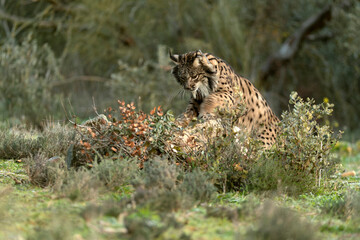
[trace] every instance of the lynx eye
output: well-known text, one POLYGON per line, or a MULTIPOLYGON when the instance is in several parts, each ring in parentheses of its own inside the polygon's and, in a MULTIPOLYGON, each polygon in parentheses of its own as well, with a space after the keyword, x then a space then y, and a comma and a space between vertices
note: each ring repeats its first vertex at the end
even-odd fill
POLYGON ((199 79, 199 75, 196 75, 191 78, 194 80, 198 80, 199 79))

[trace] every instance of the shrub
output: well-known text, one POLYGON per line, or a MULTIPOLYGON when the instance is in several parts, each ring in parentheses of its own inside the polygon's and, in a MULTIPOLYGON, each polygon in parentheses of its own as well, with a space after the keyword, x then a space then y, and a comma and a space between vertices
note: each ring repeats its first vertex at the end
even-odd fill
POLYGON ((239 208, 230 207, 226 206, 208 206, 206 209, 206 217, 210 217, 225 218, 231 221, 237 221, 239 217, 239 208))
POLYGON ((264 190, 268 190, 275 189, 280 186, 287 192, 298 193, 311 191, 319 187, 329 175, 333 173, 336 169, 339 159, 335 159, 331 152, 340 136, 335 136, 330 127, 325 123, 321 121, 331 115, 333 105, 325 102, 316 106, 312 98, 305 101, 294 92, 290 96, 290 102, 293 106, 292 111, 287 111, 282 114, 282 120, 279 125, 280 129, 276 142, 270 150, 264 152, 255 164, 252 173, 251 182, 253 187, 264 190))
POLYGON ((79 137, 77 133, 74 128, 67 125, 54 122, 47 122, 44 126, 44 128, 41 133, 41 136, 43 143, 41 147, 41 151, 49 157, 60 156, 65 156, 70 146, 77 141, 79 137))
POLYGON ((47 155, 40 152, 25 159, 25 168, 29 177, 31 183, 37 186, 43 187, 52 186, 61 186, 68 173, 67 169, 65 167, 63 159, 59 157, 54 158, 50 160, 47 155))
POLYGON ((257 159, 261 146, 259 142, 244 132, 242 133, 231 133, 225 136, 218 136, 212 140, 211 144, 207 145, 206 150, 195 158, 198 163, 192 163, 196 166, 199 166, 202 170, 208 172, 217 187, 224 192, 234 190, 245 189, 249 181, 249 175, 248 175, 257 159))
POLYGON ((49 161, 45 155, 40 153, 30 158, 26 159, 26 167, 31 183, 37 186, 44 187, 51 187, 51 189, 58 197, 67 198, 76 201, 90 200, 96 198, 100 192, 104 190, 104 183, 99 180, 90 170, 84 168, 74 169, 67 169, 64 159, 59 158, 53 161, 49 161))
POLYGON ((127 234, 130 239, 137 239, 141 240, 161 238, 161 235, 168 229, 172 227, 177 229, 180 225, 174 217, 171 217, 157 213, 146 208, 142 208, 144 209, 139 209, 130 214, 124 218, 124 224, 127 230, 127 234))
POLYGON ((112 190, 118 190, 125 185, 129 185, 134 178, 138 177, 139 171, 138 165, 134 159, 128 159, 106 160, 99 162, 95 162, 93 166, 90 171, 96 178, 104 184, 107 189, 112 190))
POLYGON ((88 169, 84 167, 67 169, 64 157, 55 157, 48 159, 47 155, 42 152, 30 157, 25 160, 25 167, 31 183, 37 186, 44 187, 50 186, 53 191, 60 197, 66 197, 72 200, 87 200, 95 198, 99 192, 119 190, 128 185, 138 177, 139 173, 139 169, 135 160, 125 160, 123 159, 119 160, 105 159, 105 161, 99 163, 95 162, 92 167, 88 169))
POLYGON ((72 160, 72 165, 77 166, 91 163, 98 159, 100 160, 104 157, 116 159, 120 157, 137 157, 140 168, 145 161, 153 156, 171 154, 167 149, 166 143, 172 138, 172 131, 176 127, 173 121, 173 116, 169 113, 164 114, 160 106, 154 109, 148 114, 135 111, 136 108, 133 103, 127 104, 122 101, 118 101, 119 106, 118 109, 108 108, 106 111, 107 116, 101 115, 94 119, 89 121, 82 125, 77 126, 81 135, 80 141, 75 145, 74 152, 74 157, 72 160))
POLYGON ((314 226, 298 216, 296 213, 288 209, 276 206, 275 204, 267 200, 263 205, 259 213, 256 228, 247 230, 247 239, 266 239, 270 240, 275 239, 281 240, 292 239, 316 239, 316 229, 314 226))
POLYGON ((187 172, 184 176, 182 184, 181 182, 180 190, 183 194, 184 193, 189 196, 191 202, 196 203, 195 204, 199 203, 206 202, 212 199, 215 189, 214 185, 210 182, 209 181, 209 177, 199 170, 196 169, 191 172, 187 172))
POLYGON ((153 159, 146 162, 139 178, 133 183, 134 189, 135 187, 134 199, 136 203, 154 210, 158 210, 162 212, 171 212, 183 208, 190 208, 198 204, 211 200, 216 190, 207 177, 201 171, 187 172, 173 163, 169 163, 168 159, 159 159, 153 159))
POLYGON ((151 209, 160 211, 165 212, 171 212, 176 210, 182 208, 184 201, 183 201, 185 196, 180 194, 182 192, 178 191, 177 181, 180 173, 178 168, 173 164, 169 164, 168 159, 157 159, 148 161, 144 164, 144 168, 140 178, 133 182, 133 185, 135 189, 134 198, 135 202, 140 205, 151 209))
POLYGON ((55 185, 51 188, 61 197, 66 197, 74 201, 86 201, 91 200, 96 198, 103 189, 103 183, 98 179, 88 170, 84 168, 81 168, 77 170, 73 169, 67 172, 66 176, 61 183, 62 184, 55 185))
POLYGON ((25 119, 25 122, 38 126, 47 118, 51 116, 58 116, 60 105, 60 95, 52 90, 52 84, 61 79, 58 62, 52 51, 48 45, 39 46, 36 41, 31 40, 32 36, 30 35, 20 44, 16 44, 16 41, 10 39, 0 46, 0 74, 2 78, 0 82, 0 105, 4 118, 9 118, 13 117, 21 119, 25 119))
POLYGON ((30 156, 37 153, 41 147, 43 143, 42 139, 38 137, 41 133, 33 129, 29 130, 25 130, 21 128, 14 128, 10 129, 5 129, 0 132, 0 159, 18 159, 30 156))
POLYGON ((205 122, 198 122, 193 126, 181 129, 176 126, 170 113, 164 114, 159 107, 154 109, 148 114, 135 111, 135 105, 119 101, 119 111, 111 108, 106 110, 107 117, 101 115, 87 123, 77 126, 81 135, 80 141, 75 145, 74 150, 73 166, 92 164, 95 160, 137 157, 140 169, 147 160, 157 156, 171 156, 176 158, 178 163, 186 169, 194 169, 198 168, 208 173, 215 185, 224 191, 244 189, 250 186, 262 190, 272 190, 280 188, 289 193, 300 193, 316 189, 337 167, 337 160, 331 155, 331 150, 339 137, 334 135, 331 129, 326 123, 327 117, 331 114, 333 105, 325 102, 317 106, 312 99, 303 100, 293 92, 290 97, 290 104, 294 105, 293 110, 284 112, 279 128, 279 133, 275 144, 271 149, 264 151, 260 142, 253 138, 254 133, 248 133, 237 126, 237 119, 244 113, 245 107, 240 104, 238 109, 224 110, 218 110, 222 118, 205 122))
POLYGON ((61 156, 65 155, 69 147, 75 140, 77 136, 75 131, 67 126, 56 123, 48 122, 44 127, 43 131, 32 129, 25 129, 25 127, 15 127, 7 129, 7 128, 0 132, 0 158, 5 159, 17 159, 29 157, 36 154, 40 151, 49 158, 56 156, 56 155, 61 156))

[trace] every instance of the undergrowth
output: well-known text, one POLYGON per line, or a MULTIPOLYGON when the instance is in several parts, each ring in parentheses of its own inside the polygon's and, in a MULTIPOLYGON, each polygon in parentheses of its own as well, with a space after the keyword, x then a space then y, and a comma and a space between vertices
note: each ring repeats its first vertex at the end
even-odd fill
MULTIPOLYGON (((75 130, 66 130, 55 124, 48 125, 39 137, 35 138, 36 148, 27 153, 29 160, 29 174, 32 182, 41 186, 54 184, 52 177, 52 162, 61 162, 64 168, 75 167, 73 171, 79 168, 85 168, 101 169, 101 173, 96 171, 92 173, 100 181, 109 188, 114 189, 127 182, 126 177, 136 169, 144 169, 140 172, 150 171, 150 166, 157 166, 156 164, 148 165, 158 158, 165 162, 171 162, 176 169, 179 167, 190 174, 184 178, 184 182, 191 183, 187 178, 193 177, 194 182, 202 181, 202 174, 210 179, 210 182, 224 192, 232 190, 249 190, 272 191, 277 190, 296 195, 305 192, 312 192, 323 186, 327 179, 337 168, 338 161, 331 152, 340 136, 335 135, 323 119, 327 119, 331 114, 333 105, 326 103, 316 105, 312 99, 303 100, 295 92, 290 95, 290 103, 293 107, 282 114, 282 120, 279 124, 279 133, 275 144, 268 150, 263 149, 261 143, 252 137, 252 133, 248 134, 236 125, 235 119, 245 110, 241 107, 234 112, 224 113, 227 117, 221 121, 219 125, 212 126, 195 124, 192 128, 196 135, 188 138, 185 142, 188 146, 195 146, 192 150, 176 144, 177 140, 183 138, 187 133, 187 128, 183 129, 176 126, 173 116, 169 113, 163 113, 160 107, 156 107, 148 114, 136 110, 134 105, 118 100, 118 109, 107 108, 106 112, 107 118, 103 115, 79 125, 75 125, 75 130), (59 156, 55 158, 47 159, 55 155, 59 156), (197 125, 204 127, 196 129, 197 125), (128 165, 129 160, 133 165, 128 165)), ((178 191, 169 191, 169 198, 177 199, 178 191)), ((178 170, 170 170, 165 176, 178 175, 178 170)), ((174 186, 161 187, 171 190, 178 185, 168 179, 174 186)), ((153 182, 161 185, 167 182, 153 182)), ((149 191, 149 196, 156 193, 149 191)), ((159 178, 160 174, 153 172, 159 178)))

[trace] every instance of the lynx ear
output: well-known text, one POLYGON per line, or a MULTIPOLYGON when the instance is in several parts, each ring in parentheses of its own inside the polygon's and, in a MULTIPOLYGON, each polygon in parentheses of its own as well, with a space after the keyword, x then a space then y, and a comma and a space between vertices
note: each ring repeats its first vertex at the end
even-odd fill
POLYGON ((196 67, 200 66, 202 63, 202 57, 198 55, 196 55, 196 57, 193 62, 193 66, 196 67))
POLYGON ((179 62, 179 55, 175 55, 177 54, 173 55, 171 52, 171 50, 169 50, 169 54, 170 58, 174 63, 178 64, 179 62))
POLYGON ((208 59, 205 55, 205 54, 202 53, 201 50, 196 51, 197 55, 195 62, 194 60, 194 66, 196 61, 197 62, 202 64, 206 70, 207 71, 211 73, 215 73, 216 72, 214 66, 208 59))

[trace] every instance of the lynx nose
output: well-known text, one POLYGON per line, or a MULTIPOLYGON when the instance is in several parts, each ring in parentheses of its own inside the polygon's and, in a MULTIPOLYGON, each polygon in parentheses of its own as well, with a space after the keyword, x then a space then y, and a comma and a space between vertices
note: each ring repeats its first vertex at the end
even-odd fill
POLYGON ((194 84, 185 83, 184 85, 184 89, 189 90, 193 90, 194 86, 194 84))

